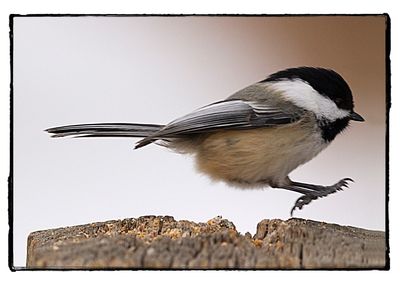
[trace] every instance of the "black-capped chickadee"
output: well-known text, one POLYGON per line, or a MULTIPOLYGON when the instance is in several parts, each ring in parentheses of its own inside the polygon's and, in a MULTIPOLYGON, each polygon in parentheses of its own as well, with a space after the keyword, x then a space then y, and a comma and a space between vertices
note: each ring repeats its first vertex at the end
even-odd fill
POLYGON ((55 127, 46 130, 54 137, 72 136, 77 137, 144 137, 136 143, 136 149, 154 142, 172 149, 180 153, 188 153, 194 155, 198 169, 215 180, 221 180, 236 186, 247 188, 267 186, 289 190, 303 194, 295 203, 291 213, 297 208, 301 209, 305 205, 318 198, 327 196, 348 186, 349 178, 345 178, 330 186, 325 186, 296 182, 289 179, 288 174, 296 168, 312 159, 332 142, 334 138, 348 126, 350 120, 365 121, 362 117, 354 111, 353 97, 349 86, 339 74, 329 69, 309 67, 300 67, 283 70, 275 73, 263 80, 247 87, 230 96, 225 100, 208 105, 192 112, 165 125, 148 124, 114 123, 84 124, 55 127))

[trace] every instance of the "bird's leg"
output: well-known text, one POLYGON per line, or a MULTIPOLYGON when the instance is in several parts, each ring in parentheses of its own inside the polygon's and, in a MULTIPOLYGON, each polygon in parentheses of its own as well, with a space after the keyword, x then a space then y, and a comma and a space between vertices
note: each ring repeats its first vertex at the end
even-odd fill
POLYGON ((304 195, 296 200, 295 204, 291 210, 291 217, 293 212, 296 208, 300 209, 304 206, 308 204, 313 200, 320 198, 325 197, 338 191, 343 190, 343 187, 348 187, 348 181, 355 182, 349 178, 344 178, 335 184, 328 186, 316 185, 298 182, 290 181, 288 185, 280 186, 279 188, 288 190, 296 192, 303 194, 304 195))

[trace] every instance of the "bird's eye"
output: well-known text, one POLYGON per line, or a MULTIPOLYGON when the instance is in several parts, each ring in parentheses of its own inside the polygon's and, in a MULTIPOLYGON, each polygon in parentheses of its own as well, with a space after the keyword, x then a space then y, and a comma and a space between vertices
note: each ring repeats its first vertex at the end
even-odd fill
POLYGON ((344 101, 343 100, 342 98, 338 98, 334 99, 335 103, 339 105, 340 104, 344 101))

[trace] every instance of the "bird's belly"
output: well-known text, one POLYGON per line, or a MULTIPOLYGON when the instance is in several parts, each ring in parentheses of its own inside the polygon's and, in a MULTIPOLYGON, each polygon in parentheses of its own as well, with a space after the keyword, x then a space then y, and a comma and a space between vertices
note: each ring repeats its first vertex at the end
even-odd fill
POLYGON ((264 185, 268 184, 272 186, 285 184, 288 174, 300 165, 310 160, 328 145, 321 138, 318 132, 296 124, 272 128, 268 128, 245 130, 229 130, 217 132, 212 134, 199 145, 197 153, 197 166, 200 171, 208 175, 213 179, 225 181, 238 186, 249 187, 264 185))

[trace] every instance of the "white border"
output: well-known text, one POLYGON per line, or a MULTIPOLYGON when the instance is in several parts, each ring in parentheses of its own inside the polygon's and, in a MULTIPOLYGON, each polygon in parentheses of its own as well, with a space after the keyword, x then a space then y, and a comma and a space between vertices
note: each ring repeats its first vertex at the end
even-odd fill
POLYGON ((7 266, 8 233, 7 194, 7 179, 9 172, 9 87, 10 79, 9 58, 9 31, 8 22, 10 13, 24 14, 41 13, 133 13, 137 14, 146 13, 225 13, 275 14, 342 13, 389 13, 392 21, 392 35, 399 34, 399 10, 397 1, 376 1, 372 2, 362 1, 310 1, 306 0, 298 1, 226 1, 204 0, 193 3, 192 1, 174 1, 150 0, 141 2, 117 0, 111 1, 102 1, 64 0, 56 1, 2 0, 0 6, 0 35, 1 41, 0 48, 0 77, 1 93, 0 98, 1 144, 0 179, 1 183, 0 196, 1 215, 0 248, 2 252, 0 264, 1 275, 5 282, 20 278, 32 281, 70 281, 79 277, 90 275, 87 279, 93 279, 100 278, 109 279, 117 276, 127 278, 131 276, 147 279, 149 278, 182 280, 203 280, 210 277, 229 279, 255 279, 281 280, 289 279, 293 281, 306 278, 308 282, 311 277, 320 280, 329 281, 363 279, 378 279, 378 275, 387 281, 391 281, 400 268, 399 251, 400 225, 394 223, 398 222, 400 192, 399 185, 399 172, 394 174, 399 154, 398 144, 400 144, 398 129, 399 112, 398 107, 400 98, 394 93, 400 93, 397 81, 400 81, 397 54, 400 49, 398 37, 392 36, 392 99, 391 120, 391 182, 390 205, 391 266, 392 270, 388 272, 381 271, 331 272, 320 271, 314 272, 281 271, 241 272, 237 271, 229 272, 223 271, 159 272, 147 271, 129 272, 125 271, 115 272, 25 272, 11 273, 7 266))

